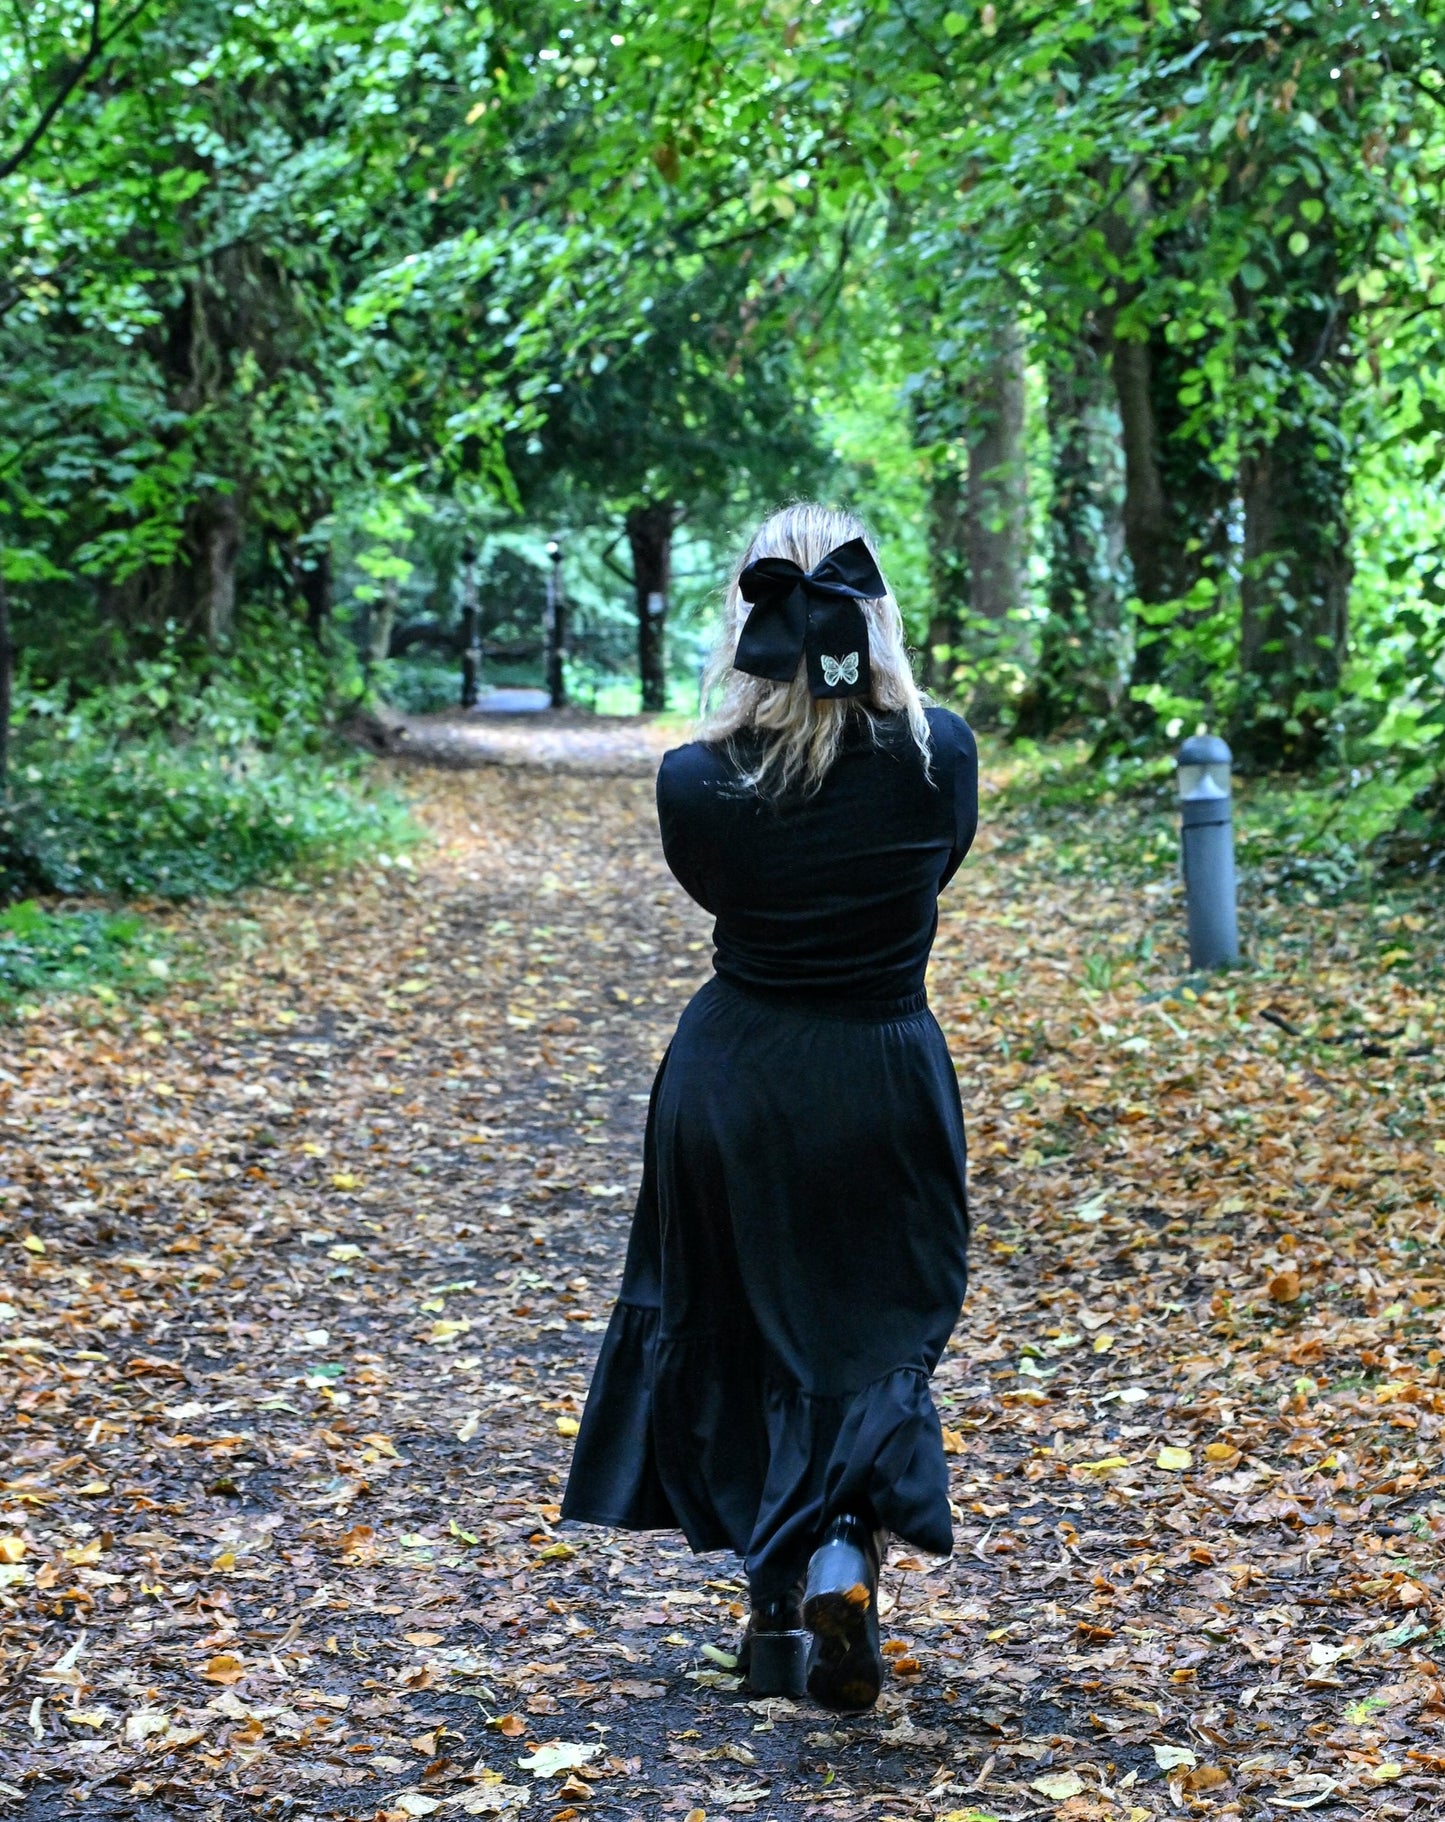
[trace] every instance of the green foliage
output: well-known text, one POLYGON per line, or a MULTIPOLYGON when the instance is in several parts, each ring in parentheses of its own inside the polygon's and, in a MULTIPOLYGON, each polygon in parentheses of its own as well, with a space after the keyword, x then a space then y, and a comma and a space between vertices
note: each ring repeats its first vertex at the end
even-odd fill
POLYGON ((118 742, 76 727, 22 742, 10 801, 0 811, 0 891, 186 898, 228 892, 299 867, 342 863, 373 847, 406 841, 407 822, 400 803, 363 788, 359 760, 337 761, 226 748, 198 739, 174 745, 158 735, 118 742))
POLYGON ((139 915, 89 909, 51 911, 27 898, 0 912, 0 1007, 8 1007, 33 995, 54 992, 90 991, 103 998, 113 998, 119 990, 133 995, 162 991, 172 973, 163 942, 139 915))
MULTIPOLYGON (((611 555, 626 506, 662 496, 686 507, 687 562, 672 615, 674 677, 691 676, 734 541, 757 512, 798 490, 833 490, 876 522, 915 644, 930 641, 941 589, 931 479, 959 472, 979 421, 972 385, 1006 327, 1029 349, 1031 566, 1012 615, 969 620, 942 674, 953 689, 1153 753, 1198 721, 1229 728, 1260 765, 1309 762, 1394 780, 1426 832, 1445 801, 1445 447, 1438 175, 1445 135, 1440 11, 1419 1, 1368 10, 1244 0, 861 2, 847 10, 785 0, 679 0, 665 8, 549 0, 519 12, 471 0, 154 1, 143 9, 57 0, 0 22, 0 567, 36 681, 68 684, 48 716, 59 752, 145 750, 148 776, 178 740, 218 791, 253 746, 289 765, 363 681, 339 639, 324 660, 325 573, 340 579, 337 624, 374 648, 391 610, 454 627, 463 535, 534 562, 541 538, 565 531, 578 695, 609 702, 636 649, 611 555), (1100 522, 1051 524, 1065 440, 1050 416, 1060 372, 1099 381, 1079 410, 1162 487, 1153 532, 1141 534, 1139 472, 1119 513, 1119 463, 1093 492, 1085 437, 1069 485, 1100 522), (1150 424, 1125 433, 1121 366, 1146 364, 1150 424), (305 597, 315 650, 290 635, 305 597)), ((485 638, 520 648, 536 633, 535 578, 482 600, 485 638)), ((411 707, 450 699, 445 662, 419 653, 368 675, 411 707)))

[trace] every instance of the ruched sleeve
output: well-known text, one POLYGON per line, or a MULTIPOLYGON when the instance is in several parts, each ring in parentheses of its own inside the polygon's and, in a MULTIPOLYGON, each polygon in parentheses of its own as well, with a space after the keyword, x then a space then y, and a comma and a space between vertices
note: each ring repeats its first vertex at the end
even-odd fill
POLYGON ((947 710, 934 710, 929 716, 934 746, 934 765, 940 786, 952 795, 952 849, 940 880, 940 888, 950 881, 972 846, 978 823, 978 760, 976 742, 972 731, 962 718, 947 710))
POLYGON ((705 909, 715 913, 717 908, 710 901, 704 882, 698 824, 703 806, 696 781, 690 777, 687 763, 688 749, 678 749, 665 755, 657 776, 656 797, 661 843, 668 867, 687 893, 705 909))

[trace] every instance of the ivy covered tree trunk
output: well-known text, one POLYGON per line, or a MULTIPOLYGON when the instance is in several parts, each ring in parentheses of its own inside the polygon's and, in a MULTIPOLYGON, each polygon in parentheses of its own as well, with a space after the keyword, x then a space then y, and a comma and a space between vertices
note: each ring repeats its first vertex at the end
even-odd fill
POLYGON ((308 560, 304 560, 296 571, 297 588, 304 604, 308 631, 317 646, 324 646, 330 622, 333 602, 333 588, 331 554, 328 546, 312 547, 308 560))
MULTIPOLYGON (((1181 353, 1157 329, 1145 340, 1113 337, 1111 362, 1122 435, 1125 480, 1123 531, 1137 597, 1149 608, 1187 597, 1224 555, 1232 488, 1187 426, 1187 413, 1179 397, 1184 367, 1197 362, 1197 352, 1181 353)), ((1169 645, 1146 624, 1136 629, 1128 692, 1119 707, 1124 726, 1138 731, 1152 725, 1155 711, 1132 692, 1162 681, 1169 645)))
POLYGON ((0 540, 0 795, 8 790, 9 774, 9 751, 15 657, 8 595, 4 572, 4 545, 0 540))
POLYGON ((971 609, 999 627, 1001 650, 1019 652, 1023 632, 1008 619, 1024 600, 1027 562, 1027 477, 1024 441, 1025 414, 1024 343, 1017 323, 1010 320, 999 325, 994 346, 974 372, 968 390, 966 537, 971 609))
POLYGON ((968 531, 965 475, 956 463, 942 460, 935 462, 929 485, 929 560, 935 607, 929 625, 924 677, 929 687, 943 694, 949 689, 954 653, 964 641, 965 616, 969 602, 968 531))
POLYGON ((1241 663, 1246 702, 1233 734, 1240 756, 1258 765, 1308 762, 1317 756, 1329 717, 1329 697, 1339 686, 1346 648, 1348 598, 1352 572, 1346 502, 1349 479, 1340 451, 1322 440, 1320 427, 1306 419, 1286 426, 1269 446, 1248 457, 1242 469, 1245 533, 1241 596, 1241 663))
MULTIPOLYGON (((1347 503, 1350 483, 1350 448, 1342 420, 1349 387, 1349 313, 1338 293, 1338 265, 1328 228, 1306 222, 1301 211, 1298 235, 1272 244, 1260 257, 1272 267, 1252 295, 1237 293, 1273 366, 1285 374, 1271 401, 1269 441, 1247 442, 1240 472, 1244 511, 1244 545, 1241 584, 1240 662, 1243 686, 1233 734, 1239 757, 1255 765, 1308 764, 1320 756, 1346 659, 1348 602, 1352 571, 1347 503), (1278 317, 1270 309, 1269 292, 1292 298, 1292 308, 1278 317)), ((1309 192, 1300 184, 1294 201, 1308 203, 1309 192)))
POLYGON ((638 652, 642 710, 653 713, 666 708, 666 618, 670 588, 673 531, 677 522, 677 504, 667 499, 629 508, 626 517, 626 533, 630 549, 638 625, 638 652))
POLYGON ((1123 684, 1122 651, 1126 569, 1123 510, 1125 492, 1119 416, 1096 336, 1084 334, 1072 349, 1059 351, 1048 365, 1048 405, 1053 489, 1049 514, 1050 568, 1048 607, 1034 680, 1019 707, 1016 724, 1020 733, 1049 734, 1073 716, 1109 714, 1116 707, 1123 684))

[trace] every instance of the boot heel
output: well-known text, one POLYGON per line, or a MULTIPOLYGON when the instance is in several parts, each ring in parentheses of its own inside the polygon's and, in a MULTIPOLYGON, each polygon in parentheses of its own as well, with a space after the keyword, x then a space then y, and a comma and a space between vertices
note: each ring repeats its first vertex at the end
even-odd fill
POLYGON ((802 1696, 806 1689, 809 1636, 806 1631, 755 1632, 750 1641, 750 1658, 746 1679, 748 1691, 757 1696, 802 1696))
POLYGON ((855 1518, 843 1515, 831 1522, 809 1564, 802 1607, 803 1622, 814 1636, 808 1667, 808 1690, 822 1706, 841 1712, 859 1712, 878 1701, 883 1675, 877 1611, 877 1586, 882 1547, 881 1537, 855 1518))

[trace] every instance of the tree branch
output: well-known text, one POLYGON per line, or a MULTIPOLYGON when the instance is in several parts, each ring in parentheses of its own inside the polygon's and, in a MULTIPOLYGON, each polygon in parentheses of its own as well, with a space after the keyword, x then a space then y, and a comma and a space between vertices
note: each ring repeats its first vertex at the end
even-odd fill
POLYGON ((107 50, 151 4, 151 0, 138 0, 107 35, 101 28, 101 8, 104 0, 93 0, 89 39, 84 53, 71 64, 55 93, 15 152, 0 161, 0 180, 8 178, 29 158, 69 99, 84 82, 107 50))

